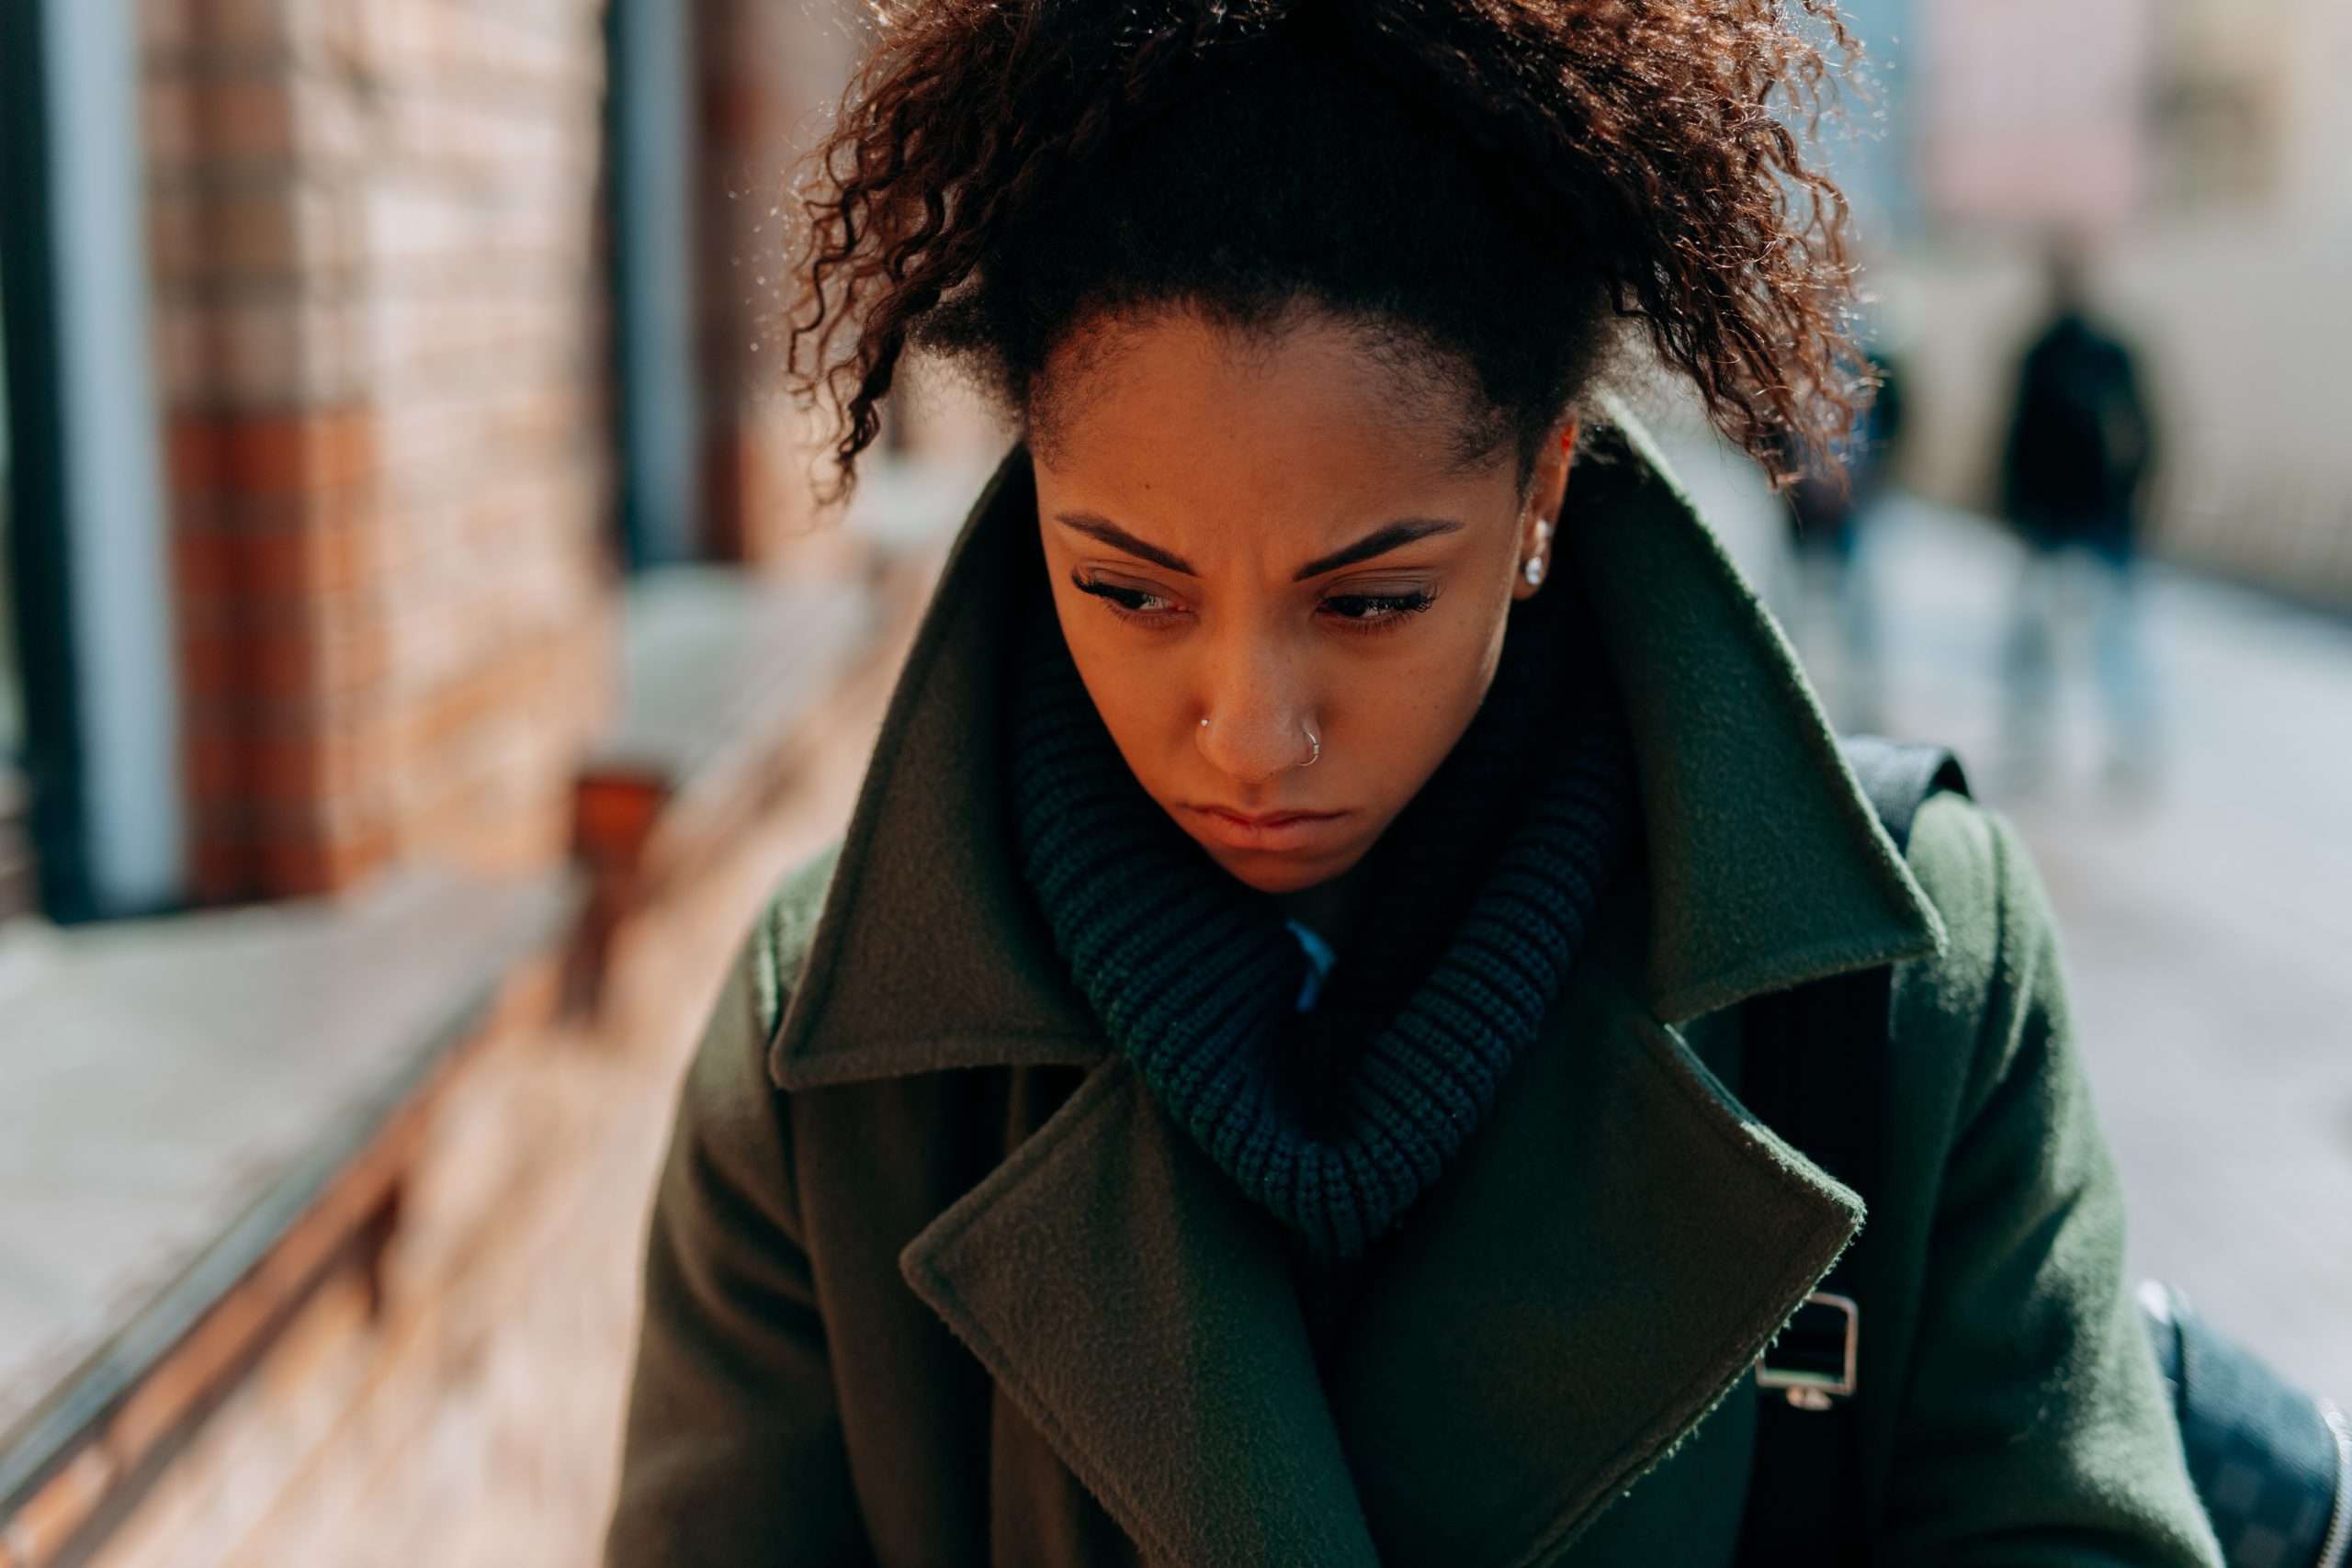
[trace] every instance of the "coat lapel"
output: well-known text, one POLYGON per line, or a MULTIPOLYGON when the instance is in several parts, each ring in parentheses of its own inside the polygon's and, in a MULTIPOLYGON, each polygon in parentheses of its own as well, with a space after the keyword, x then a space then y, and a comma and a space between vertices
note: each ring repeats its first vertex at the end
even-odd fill
POLYGON ((993 1173, 913 1240, 900 1258, 907 1280, 986 1365, 1001 1390, 1153 1562, 1374 1564, 1377 1560, 1310 1352, 1286 1263, 1270 1221, 1165 1117, 1124 1057, 1097 1067, 1068 1102, 993 1173))
MULTIPOLYGON (((907 1247, 900 1263, 910 1285, 972 1349, 1014 1404, 1152 1561, 1419 1564, 1485 1568, 1546 1563, 1713 1407, 1827 1269, 1860 1225, 1860 1202, 1747 1117, 1684 1044, 1598 959, 1582 964, 1493 1115, 1390 1242, 1328 1391, 1313 1362, 1290 1274, 1273 1226, 1168 1118, 1123 1057, 1103 1062, 1048 1122, 907 1247)), ((1640 918, 1631 898, 1609 916, 1619 927, 1640 918)))
POLYGON ((1583 963, 1489 1120, 1389 1245, 1333 1382, 1333 1404, 1383 1562, 1486 1566, 1547 1563, 1728 1393, 1843 1249, 1860 1224, 1860 1202, 1747 1117, 1670 1028, 1657 1021, 1600 962, 1583 963))
POLYGON ((1657 1016, 1677 1023, 1764 992, 1939 950, 1942 927, 1860 789, 1791 648, 1719 542, 1678 488, 1641 425, 1611 400, 1610 425, 1575 471, 1559 539, 1588 594, 1628 720, 1647 852, 1645 953, 1629 980, 1657 1016))
POLYGON ((1000 707, 1006 615, 1023 570, 1043 570, 1035 536, 1034 484, 1025 450, 1014 449, 978 501, 910 649, 821 904, 768 1055, 773 1079, 790 1089, 964 1066, 1090 1063, 1104 1051, 1098 1024, 1056 955, 1015 863, 1001 783, 1000 707))

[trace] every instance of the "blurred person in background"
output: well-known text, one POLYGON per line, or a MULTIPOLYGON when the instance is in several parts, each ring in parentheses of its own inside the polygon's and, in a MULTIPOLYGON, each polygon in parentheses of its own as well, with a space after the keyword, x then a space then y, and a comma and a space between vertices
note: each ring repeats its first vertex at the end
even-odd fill
POLYGON ((2136 568, 2142 509, 2155 460, 2154 434, 2135 354, 2115 329, 2091 314, 2086 252, 2071 241, 2053 247, 2047 265, 2048 314, 2022 357, 2002 469, 2002 509, 2026 546, 2027 558, 2016 595, 2004 656, 2013 767, 2024 784, 2046 770, 2052 747, 2064 633, 2075 615, 2064 570, 2070 559, 2086 559, 2096 567, 2097 604, 2089 619, 2094 663, 2108 717, 2111 779, 2122 785, 2143 784, 2156 761, 2156 707, 2136 612, 2136 568))
POLYGON ((1902 851, 1878 820, 1782 638, 1603 378, 1636 348, 1691 380, 1718 428, 1749 455, 1838 450, 1853 412, 1842 200, 1804 138, 1758 106, 1815 102, 1843 35, 1826 4, 1448 0, 936 0, 891 7, 807 188, 796 361, 852 473, 910 348, 950 355, 995 392, 1019 439, 969 517, 899 682, 844 840, 789 881, 748 934, 688 1073, 650 1223, 643 1325, 607 1560, 617 1568, 798 1564, 1676 1563, 1876 1561, 2210 1568, 2218 1556, 2123 1278, 2121 1200, 2071 1036, 2048 908, 2015 830, 1955 792, 1925 800, 1902 851), (1897 1002, 1829 1042, 1883 1055, 1886 1162, 1868 1203, 1766 1128, 1727 1087, 1772 1049, 1749 1004, 1893 964, 1897 1002), (1829 1494, 1837 1475, 1750 1479, 1808 1403, 1759 1384, 1758 1359, 1837 1267, 1857 1282, 1855 1494, 1820 1539, 1750 1547, 1766 1511, 1829 1494))
POLYGON ((1868 348, 1863 380, 1873 389, 1867 408, 1850 434, 1827 454, 1782 441, 1778 451, 1784 470, 1792 474, 1782 493, 1787 522, 1790 581, 1782 600, 1801 617, 1824 600, 1829 604, 1839 640, 1834 684, 1838 717, 1849 729, 1876 730, 1883 723, 1883 696, 1877 604, 1865 550, 1866 532, 1896 466, 1904 410, 1903 380, 1892 351, 1879 341, 1868 348))

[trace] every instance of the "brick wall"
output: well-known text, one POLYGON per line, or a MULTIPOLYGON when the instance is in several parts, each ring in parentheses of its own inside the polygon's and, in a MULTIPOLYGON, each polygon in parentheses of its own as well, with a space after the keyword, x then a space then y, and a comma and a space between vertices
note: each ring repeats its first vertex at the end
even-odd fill
POLYGON ((196 890, 207 900, 333 891, 387 863, 438 853, 492 865, 541 863, 562 852, 572 759, 609 697, 608 428, 599 172, 604 61, 597 0, 141 0, 152 229, 177 561, 196 890))

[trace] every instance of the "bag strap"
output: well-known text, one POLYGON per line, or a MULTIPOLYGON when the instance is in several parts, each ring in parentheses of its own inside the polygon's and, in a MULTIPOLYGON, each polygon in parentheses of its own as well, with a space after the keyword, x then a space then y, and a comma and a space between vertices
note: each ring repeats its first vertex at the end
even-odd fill
MULTIPOLYGON (((1885 1058, 1890 1041, 1893 969, 1883 965, 1756 998, 1746 1010, 1740 1098, 1764 1123, 1869 1201, 1879 1177, 1889 1082, 1885 1058)), ((1760 1391, 1755 1453, 1742 1529, 1740 1558, 1746 1563, 1855 1563, 1866 1560, 1869 1535, 1862 1487, 1860 1432, 1852 1395, 1801 1389, 1760 1391)), ((1957 759, 1947 749, 1853 736, 1839 742, 1847 761, 1897 850, 1905 850, 1918 810, 1938 791, 1969 792, 1957 759)), ((1852 1300, 1851 1276, 1859 1239, 1818 1286, 1816 1293, 1852 1300)), ((1833 1309, 1824 1314, 1833 1338, 1860 1325, 1833 1309)), ((1807 1328, 1801 1321, 1781 1337, 1785 1342, 1807 1328)))
MULTIPOLYGON (((2138 1297, 2179 1423, 2189 1474, 2232 1568, 2277 1563, 2339 1568, 2352 1562, 2352 1422, 2334 1404, 2314 1399, 2196 1314, 2176 1290, 2149 1281, 2138 1297)), ((1880 966, 1758 998, 1747 1007, 1741 1099, 1769 1127, 1871 1201, 1881 1175, 1891 1040, 1892 966, 1880 966)), ((1825 1398, 1801 1383, 1788 1399, 1763 1389, 1739 1556, 1746 1564, 1867 1562, 1871 1510, 1862 1484, 1859 1423, 1852 1397, 1825 1398)), ((1850 766, 1897 848, 1905 850, 1918 810, 1938 791, 1968 792, 1956 760, 1945 750, 1854 737, 1840 742, 1850 766)), ((1820 1329, 1802 1311, 1766 1360, 1801 1365, 1820 1355, 1820 1329)), ((1871 1245, 1867 1229, 1824 1281, 1821 1290, 1851 1299, 1852 1260, 1871 1245)))
POLYGON ((1939 745, 1899 742, 1876 737, 1859 735, 1840 738, 1839 747, 1869 801, 1898 850, 1905 852, 1918 811, 1934 794, 1948 792, 1968 796, 1972 792, 1956 754, 1939 745))

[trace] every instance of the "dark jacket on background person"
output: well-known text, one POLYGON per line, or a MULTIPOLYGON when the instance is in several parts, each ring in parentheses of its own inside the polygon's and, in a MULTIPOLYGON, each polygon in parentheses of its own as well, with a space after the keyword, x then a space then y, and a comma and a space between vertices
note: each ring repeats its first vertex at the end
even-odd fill
POLYGON ((2016 403, 2004 463, 2004 510, 2034 541, 2044 546, 2084 543, 2117 555, 2129 555, 2133 540, 2138 496, 2154 461, 2154 434, 2132 354, 2125 344, 2075 310, 2063 311, 2030 345, 2019 369, 2016 403))
POLYGON ((1885 488, 1898 461, 1905 411, 1905 375, 1891 355, 1877 349, 1868 354, 1866 367, 1875 384, 1871 400, 1846 444, 1828 455, 1810 452, 1790 436, 1780 443, 1781 461, 1795 477, 1783 493, 1793 547, 1850 557, 1857 546, 1856 530, 1885 488))
POLYGON ((1577 466, 1562 546, 1587 583, 1632 731, 1643 825, 1547 1022, 1456 1159, 1384 1245, 1349 1339, 1318 1375, 1277 1225, 1168 1117, 1071 985, 1029 899, 1004 827, 998 690, 1010 538, 1036 525, 1026 454, 1015 451, 967 525, 899 682, 845 840, 784 886, 742 950, 692 1065, 654 1210, 641 1342, 607 1562, 626 1568, 967 1564, 1724 1564, 1734 1556, 1755 1436, 1754 1359, 1861 1227, 1860 1201, 1746 1113, 1736 1099, 1742 999, 1860 965, 1898 963, 1886 1170, 1857 1257, 1864 1492, 1888 1562, 2193 1565, 2217 1562, 2122 1275, 2120 1197, 2068 1032, 2051 921, 2022 848, 2000 818, 1951 795, 1922 810, 1905 864, 1861 797, 1782 638, 1635 433, 1577 466))

